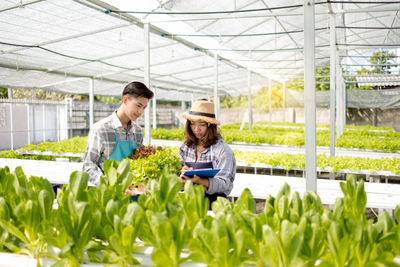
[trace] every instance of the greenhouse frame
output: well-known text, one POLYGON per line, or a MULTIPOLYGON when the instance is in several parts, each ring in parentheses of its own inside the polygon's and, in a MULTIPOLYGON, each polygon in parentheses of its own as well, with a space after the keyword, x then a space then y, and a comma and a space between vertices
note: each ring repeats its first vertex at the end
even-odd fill
MULTIPOLYGON (((64 94, 89 96, 89 111, 86 118, 90 127, 95 123, 94 96, 121 97, 122 88, 131 81, 141 81, 155 93, 144 115, 144 144, 153 144, 152 131, 157 129, 157 100, 190 102, 204 98, 214 102, 216 119, 220 118, 220 97, 248 96, 248 111, 243 115, 242 126, 247 122, 249 131, 253 126, 251 96, 264 88, 268 89, 269 128, 271 125, 271 87, 280 84, 285 91, 287 81, 300 80, 304 85, 304 147, 299 148, 305 155, 305 168, 286 168, 286 176, 291 171, 302 171, 305 184, 298 184, 289 178, 284 178, 300 193, 300 197, 307 197, 306 190, 321 193, 322 204, 332 206, 338 204, 330 188, 337 194, 342 185, 334 180, 333 167, 317 168, 318 156, 316 110, 318 100, 329 106, 329 142, 323 153, 331 157, 342 156, 336 142, 344 134, 346 122, 346 108, 351 107, 361 108, 368 107, 400 108, 400 1, 323 0, 223 0, 217 1, 169 0, 126 1, 122 0, 4 0, 0 2, 0 87, 9 89, 40 89, 64 94), (392 71, 388 74, 363 74, 362 70, 368 70, 375 66, 369 59, 376 50, 391 54, 395 63, 381 64, 392 71), (347 93, 347 85, 360 86, 386 86, 392 88, 384 92, 377 90, 347 93), (316 94, 317 78, 325 78, 330 90, 316 94), (318 173, 326 171, 330 176, 328 182, 317 179, 318 173), (329 76, 323 76, 316 74, 316 68, 329 68, 329 76), (350 79, 349 71, 356 78, 350 79)), ((29 135, 29 128, 54 122, 61 131, 48 132, 58 140, 68 139, 69 133, 67 117, 72 107, 71 99, 62 102, 50 101, 46 105, 33 100, 22 102, 13 98, 10 90, 8 99, 0 99, 0 104, 9 104, 10 108, 0 116, 0 127, 8 120, 11 125, 5 134, 11 133, 11 150, 14 150, 14 133, 20 131, 20 126, 13 124, 13 112, 26 112, 27 118, 19 123, 28 125, 28 144, 46 140, 46 132, 29 135), (11 106, 25 105, 16 111, 11 106)), ((366 192, 376 198, 387 192, 392 198, 365 201, 367 207, 390 210, 395 218, 396 201, 400 199, 399 186, 396 181, 394 185, 377 185, 375 189, 366 186, 366 192)), ((264 185, 261 180, 250 185, 244 173, 229 197, 242 199, 243 188, 252 188, 251 192, 261 199, 266 187, 278 195, 281 183, 264 185)), ((377 157, 399 159, 400 150, 388 153, 369 151, 377 157)), ((262 163, 255 161, 242 168, 252 167, 257 174, 257 168, 273 169, 272 163, 262 163)), ((60 168, 71 167, 71 171, 80 170, 81 164, 58 162, 60 168)), ((12 161, 0 159, 2 169, 7 164, 12 167, 12 161)), ((256 142, 255 151, 268 151, 256 142)), ((73 158, 81 155, 63 153, 62 157, 73 158)), ((30 168, 46 168, 41 165, 33 163, 30 168)), ((399 176, 392 169, 389 176, 399 176)), ((57 175, 66 179, 65 174, 60 171, 57 175)), ((54 156, 41 152, 40 156, 54 156)), ((236 142, 237 150, 243 144, 236 142)), ((365 151, 354 150, 355 155, 365 151)), ((277 152, 290 150, 285 147, 277 152)))

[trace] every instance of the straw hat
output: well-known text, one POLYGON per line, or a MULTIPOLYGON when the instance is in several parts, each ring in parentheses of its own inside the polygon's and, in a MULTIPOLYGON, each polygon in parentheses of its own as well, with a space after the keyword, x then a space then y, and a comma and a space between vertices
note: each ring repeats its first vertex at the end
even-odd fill
POLYGON ((191 121, 203 121, 214 124, 218 125, 222 124, 220 122, 215 119, 214 103, 209 101, 201 100, 199 100, 194 102, 189 113, 185 113, 181 116, 184 118, 191 121))

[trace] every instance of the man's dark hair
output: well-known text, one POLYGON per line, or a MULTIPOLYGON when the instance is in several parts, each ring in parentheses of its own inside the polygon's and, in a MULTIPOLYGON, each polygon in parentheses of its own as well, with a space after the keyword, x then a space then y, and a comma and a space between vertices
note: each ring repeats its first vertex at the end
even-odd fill
POLYGON ((149 99, 153 98, 154 94, 151 90, 149 90, 147 86, 141 82, 135 81, 126 85, 121 96, 128 95, 135 97, 135 98, 142 97, 149 99))

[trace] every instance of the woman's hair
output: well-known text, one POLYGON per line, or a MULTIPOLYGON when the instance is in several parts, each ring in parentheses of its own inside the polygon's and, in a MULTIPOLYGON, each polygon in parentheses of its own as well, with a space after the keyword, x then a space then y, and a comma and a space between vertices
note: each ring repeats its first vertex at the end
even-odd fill
MULTIPOLYGON (((202 140, 202 145, 207 148, 208 147, 214 144, 216 144, 221 135, 220 134, 216 125, 217 124, 209 124, 207 131, 205 135, 204 140, 202 140)), ((193 145, 193 144, 197 144, 199 140, 194 134, 190 126, 192 121, 188 120, 186 121, 185 130, 185 139, 184 141, 185 145, 189 146, 189 147, 193 145)))

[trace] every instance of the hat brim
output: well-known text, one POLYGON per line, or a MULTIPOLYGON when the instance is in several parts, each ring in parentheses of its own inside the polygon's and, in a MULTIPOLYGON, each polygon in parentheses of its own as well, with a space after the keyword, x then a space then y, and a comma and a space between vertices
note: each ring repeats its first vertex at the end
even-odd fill
POLYGON ((219 125, 222 124, 214 118, 206 117, 207 116, 193 115, 186 113, 184 113, 183 115, 182 113, 182 117, 188 120, 193 121, 204 121, 208 123, 219 125))

